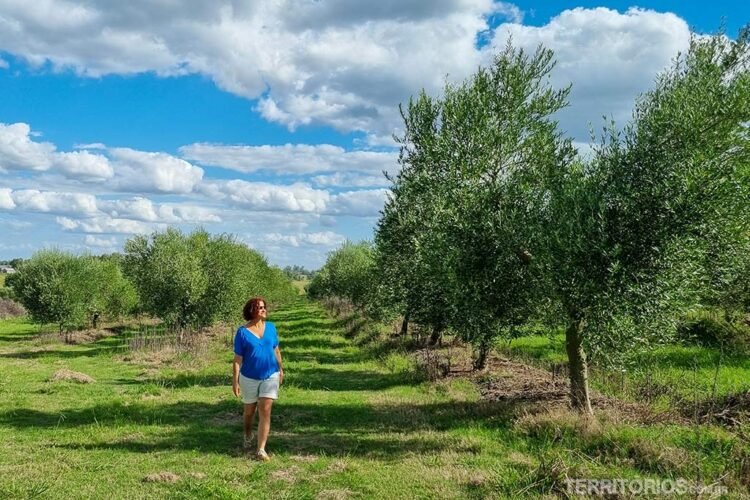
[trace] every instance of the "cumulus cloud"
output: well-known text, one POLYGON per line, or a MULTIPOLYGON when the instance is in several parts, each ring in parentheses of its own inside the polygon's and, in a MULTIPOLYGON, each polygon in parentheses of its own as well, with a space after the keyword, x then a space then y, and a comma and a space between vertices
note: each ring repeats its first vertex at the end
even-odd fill
POLYGON ((32 140, 30 126, 25 123, 6 124, 0 123, 0 168, 7 170, 32 170, 41 171, 48 170, 52 165, 51 158, 56 148, 53 144, 46 142, 36 142, 32 140))
POLYGON ((53 143, 36 141, 32 138, 38 134, 32 131, 29 125, 25 123, 17 123, 8 125, 0 123, 0 169, 9 170, 48 171, 61 174, 69 178, 87 181, 101 181, 112 177, 114 173, 106 157, 86 151, 66 152, 59 152, 53 143))
POLYGON ((369 190, 351 191, 338 194, 333 196, 329 207, 327 213, 335 215, 348 215, 366 217, 377 216, 380 212, 390 191, 387 189, 373 189, 369 190))
POLYGON ((149 222, 164 222, 169 223, 192 222, 221 222, 220 216, 216 214, 214 210, 209 208, 195 205, 167 203, 163 204, 155 204, 150 199, 142 197, 135 197, 130 199, 110 200, 99 200, 98 205, 101 211, 112 217, 126 218, 149 222))
POLYGON ((309 245, 329 247, 336 247, 346 241, 345 237, 339 234, 329 231, 322 232, 288 234, 276 233, 267 233, 261 234, 259 239, 264 242, 280 245, 289 245, 293 247, 297 247, 305 245, 309 245))
POLYGON ((0 188, 0 209, 7 210, 11 210, 15 208, 15 203, 12 196, 12 190, 8 188, 0 188))
POLYGON ((154 224, 126 219, 114 218, 106 216, 97 216, 91 218, 78 220, 67 217, 57 217, 56 221, 64 230, 87 233, 102 234, 147 234, 157 230, 163 230, 167 226, 163 224, 154 224))
POLYGON ((364 175, 355 173, 339 172, 334 174, 314 176, 311 180, 315 185, 323 187, 329 186, 332 187, 382 187, 389 186, 390 183, 384 175, 364 175))
POLYGON ((108 248, 110 249, 118 246, 118 241, 116 237, 106 238, 98 238, 94 236, 90 235, 86 235, 84 241, 85 245, 90 246, 102 248, 108 248))
POLYGON ((12 191, 10 194, 16 210, 22 211, 61 214, 68 214, 91 215, 96 214, 98 210, 95 196, 83 193, 64 193, 28 189, 12 191))
POLYGON ((678 53, 688 48, 690 33, 687 23, 675 14, 632 8, 623 13, 607 8, 584 9, 576 8, 561 13, 545 25, 537 27, 518 24, 504 24, 497 29, 491 43, 485 49, 487 57, 503 48, 510 37, 515 45, 533 51, 540 43, 554 51, 557 65, 553 73, 553 84, 560 87, 573 83, 570 99, 571 105, 558 116, 563 128, 581 142, 589 139, 588 124, 592 123, 596 131, 601 128, 603 114, 620 122, 628 121, 636 95, 650 88, 657 73, 664 69, 678 53))
POLYGON ((373 216, 378 214, 389 191, 385 189, 350 191, 336 194, 320 189, 315 189, 306 184, 278 185, 261 182, 251 182, 240 180, 229 181, 206 181, 197 190, 203 194, 218 200, 223 200, 238 208, 256 211, 272 211, 310 213, 320 215, 334 215, 373 216))
POLYGON ((260 182, 251 182, 240 180, 233 180, 229 181, 216 181, 206 182, 197 189, 209 197, 230 202, 233 206, 259 211, 323 212, 331 196, 327 191, 314 189, 307 185, 300 183, 289 185, 277 185, 260 182))
POLYGON ((69 177, 86 180, 105 180, 114 176, 114 171, 107 158, 98 154, 93 154, 87 151, 69 152, 57 153, 54 158, 54 163, 63 174, 69 177))
POLYGON ((393 152, 359 151, 348 151, 341 147, 325 144, 312 145, 298 144, 288 144, 280 146, 263 145, 259 146, 210 144, 200 143, 181 147, 180 152, 184 158, 205 165, 225 168, 246 173, 262 171, 278 174, 304 174, 322 172, 351 171, 377 173, 387 170, 393 172, 397 166, 398 154, 393 152))
POLYGON ((165 153, 158 153, 138 151, 128 148, 114 148, 108 150, 115 164, 116 178, 114 182, 119 190, 142 192, 175 193, 190 193, 203 177, 203 170, 183 160, 165 153))
POLYGON ((229 0, 174 2, 155 2, 136 0, 126 3, 95 0, 76 5, 66 0, 47 0, 43 2, 5 2, 0 5, 0 48, 39 66, 49 61, 57 68, 70 68, 82 75, 129 74, 152 71, 160 75, 205 74, 224 90, 252 99, 261 98, 258 109, 268 119, 291 127, 311 123, 323 123, 345 130, 388 130, 399 119, 394 104, 425 87, 434 92, 441 88, 445 75, 465 76, 475 68, 480 59, 475 44, 477 33, 488 29, 487 18, 498 15, 517 21, 520 12, 510 5, 489 0, 415 0, 356 3, 342 1, 286 0, 254 3, 229 0))

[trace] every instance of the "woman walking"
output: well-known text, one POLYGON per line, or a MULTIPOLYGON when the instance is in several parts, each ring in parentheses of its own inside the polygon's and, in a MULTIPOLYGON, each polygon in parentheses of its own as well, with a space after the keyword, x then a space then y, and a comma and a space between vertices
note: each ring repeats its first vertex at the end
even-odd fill
POLYGON ((233 382, 232 390, 235 396, 242 397, 244 405, 244 448, 250 448, 252 444, 254 418, 257 409, 259 420, 257 440, 257 459, 265 461, 270 460, 265 448, 270 429, 271 408, 274 400, 278 398, 279 387, 283 382, 284 373, 276 328, 272 322, 266 321, 267 316, 266 301, 261 297, 256 297, 249 300, 243 308, 243 316, 247 323, 237 329, 234 341, 233 382))

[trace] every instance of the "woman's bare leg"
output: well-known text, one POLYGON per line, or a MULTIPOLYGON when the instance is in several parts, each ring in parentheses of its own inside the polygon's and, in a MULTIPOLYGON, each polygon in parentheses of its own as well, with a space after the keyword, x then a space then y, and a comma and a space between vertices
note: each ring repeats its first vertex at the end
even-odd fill
POLYGON ((253 403, 249 404, 244 404, 244 435, 245 439, 250 439, 253 433, 253 429, 254 419, 256 411, 257 403, 253 403))
POLYGON ((271 409, 274 400, 270 398, 259 398, 258 403, 259 418, 258 437, 258 450, 265 450, 265 447, 270 430, 271 409))

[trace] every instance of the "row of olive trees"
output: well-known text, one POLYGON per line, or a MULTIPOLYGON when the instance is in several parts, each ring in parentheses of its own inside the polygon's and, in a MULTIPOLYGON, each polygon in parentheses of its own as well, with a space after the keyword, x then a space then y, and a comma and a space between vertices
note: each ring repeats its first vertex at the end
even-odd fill
MULTIPOLYGON (((448 85, 439 99, 422 93, 402 110, 405 134, 400 139, 400 173, 393 179, 392 192, 379 220, 368 275, 367 295, 372 307, 390 308, 408 320, 432 327, 434 341, 448 327, 476 347, 476 366, 480 368, 497 337, 512 335, 516 328, 532 320, 565 326, 573 406, 591 413, 587 375, 587 353, 611 361, 634 349, 668 339, 677 311, 702 302, 724 300, 747 288, 747 255, 750 250, 750 88, 748 30, 743 30, 735 41, 722 35, 692 38, 690 49, 656 80, 654 89, 638 97, 631 124, 620 130, 610 123, 592 154, 582 158, 555 122, 556 113, 566 106, 570 88, 554 89, 548 82, 554 66, 553 53, 541 47, 532 55, 508 45, 489 67, 482 69, 461 85, 448 85)), ((321 272, 320 285, 330 273, 328 262, 321 272)), ((336 293, 337 283, 330 283, 326 291, 336 293)))
POLYGON ((35 254, 32 258, 23 262, 16 273, 9 275, 6 280, 6 286, 11 289, 14 299, 22 303, 34 321, 41 323, 52 323, 58 326, 61 334, 88 324, 96 328, 100 316, 116 318, 133 313, 138 306, 138 298, 132 283, 124 277, 118 256, 99 257, 87 256, 77 256, 58 250, 45 250, 35 254))
POLYGON ((364 309, 374 302, 373 288, 375 284, 374 261, 374 255, 372 246, 366 242, 357 243, 345 242, 341 247, 329 255, 325 264, 316 274, 306 288, 307 295, 313 298, 321 298, 327 296, 334 296, 346 298, 358 307, 364 309))
POLYGON ((290 299, 297 294, 290 281, 280 269, 270 266, 262 255, 228 235, 212 236, 204 230, 198 230, 188 235, 172 228, 160 233, 155 233, 150 236, 136 236, 125 243, 124 272, 133 282, 141 299, 141 304, 144 311, 162 319, 169 326, 181 334, 184 330, 208 326, 217 321, 239 320, 243 304, 250 296, 263 295, 269 303, 277 305, 290 299))
POLYGON ((6 283, 16 299, 24 305, 35 322, 58 324, 61 334, 90 324, 96 329, 99 317, 114 319, 137 312, 149 314, 162 320, 180 335, 186 330, 208 326, 217 321, 240 320, 243 303, 251 296, 264 295, 271 304, 279 304, 292 298, 297 293, 281 269, 269 266, 263 256, 227 235, 211 236, 202 229, 186 235, 172 228, 164 232, 134 237, 125 243, 125 256, 115 255, 105 257, 79 256, 57 250, 47 250, 39 252, 19 266, 18 272, 9 276, 6 283))

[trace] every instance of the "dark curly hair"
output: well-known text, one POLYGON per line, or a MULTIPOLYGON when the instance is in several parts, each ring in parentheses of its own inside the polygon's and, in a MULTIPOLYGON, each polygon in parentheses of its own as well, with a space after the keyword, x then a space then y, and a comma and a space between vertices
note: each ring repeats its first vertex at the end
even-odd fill
POLYGON ((249 321, 253 319, 258 315, 259 309, 259 303, 263 303, 268 310, 268 305, 266 301, 263 297, 257 296, 249 299, 243 308, 243 316, 245 320, 249 321))

